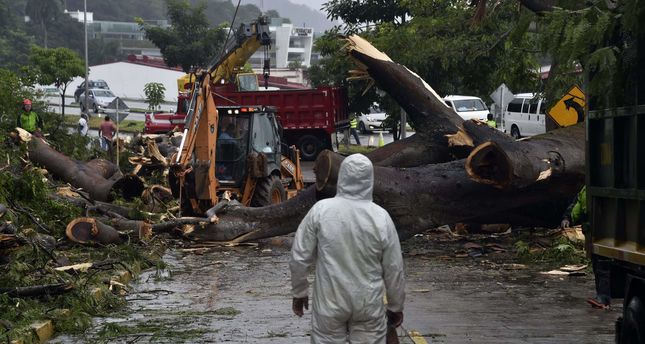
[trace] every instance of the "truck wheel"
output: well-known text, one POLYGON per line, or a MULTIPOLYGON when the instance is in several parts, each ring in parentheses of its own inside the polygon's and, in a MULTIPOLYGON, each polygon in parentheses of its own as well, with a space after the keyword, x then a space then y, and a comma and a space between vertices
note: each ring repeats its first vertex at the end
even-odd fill
POLYGON ((98 113, 99 111, 97 106, 96 103, 93 105, 93 109, 95 113, 98 113))
POLYGON ((301 158, 304 160, 311 161, 315 159, 321 150, 322 144, 320 140, 316 137, 312 135, 304 135, 298 142, 298 149, 300 150, 301 158))
POLYGON ((625 306, 623 312, 622 330, 620 336, 621 344, 645 344, 645 304, 644 304, 641 296, 633 296, 625 306))
POLYGON ((287 199, 286 191, 279 177, 275 175, 272 175, 258 180, 257 183, 254 194, 251 201, 251 206, 256 207, 268 206, 268 205, 280 203, 287 199))
POLYGON ((513 125, 511 129, 511 136, 515 139, 517 140, 521 138, 520 132, 518 127, 515 125, 513 125))
POLYGON ((360 133, 364 134, 368 134, 368 130, 366 128, 365 124, 363 122, 359 122, 358 127, 360 133))

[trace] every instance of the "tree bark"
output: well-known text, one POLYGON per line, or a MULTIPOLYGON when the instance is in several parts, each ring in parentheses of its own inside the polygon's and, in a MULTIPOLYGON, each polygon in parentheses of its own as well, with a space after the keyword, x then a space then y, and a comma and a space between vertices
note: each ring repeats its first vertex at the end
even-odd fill
MULTIPOLYGON (((501 189, 474 181, 466 174, 464 167, 465 159, 456 161, 405 169, 375 166, 374 171, 374 202, 386 209, 395 222, 401 238, 407 238, 426 229, 440 225, 461 222, 490 223, 511 223, 516 225, 531 226, 557 225, 560 221, 562 211, 579 188, 583 180, 576 174, 569 174, 554 175, 551 179, 534 183, 521 192, 511 189, 501 189)), ((334 173, 343 157, 326 150, 316 162, 316 169, 326 170, 334 173), (327 169, 326 165, 333 166, 327 169)), ((327 196, 335 187, 336 176, 321 177, 317 176, 317 188, 327 196)))
POLYGON ((88 163, 83 163, 72 159, 51 148, 46 142, 39 138, 33 137, 28 144, 29 156, 34 163, 42 166, 55 176, 73 185, 74 187, 81 188, 89 193, 92 198, 99 201, 110 202, 113 198, 113 192, 121 193, 126 199, 132 199, 140 196, 143 189, 143 182, 137 176, 129 176, 119 177, 121 173, 113 174, 108 180, 105 176, 109 171, 105 160, 95 160, 88 163))
POLYGON ((360 37, 354 35, 346 38, 348 55, 358 63, 359 71, 353 71, 355 78, 361 79, 370 78, 383 90, 396 100, 407 113, 409 121, 414 124, 417 131, 415 135, 396 144, 388 145, 370 155, 376 165, 404 166, 417 166, 425 164, 450 161, 454 158, 449 148, 446 135, 457 133, 463 121, 424 80, 404 66, 394 62, 385 54, 377 50, 371 44, 360 37), (410 161, 404 157, 413 151, 410 161), (414 146, 407 146, 410 142, 414 146))
POLYGON ((476 147, 466 160, 465 168, 468 174, 474 181, 495 186, 501 188, 522 188, 540 181, 549 179, 559 175, 567 175, 582 180, 585 174, 585 152, 584 148, 585 136, 585 127, 583 123, 577 125, 561 129, 520 141, 488 141, 476 147))
POLYGON ((317 200, 316 187, 310 186, 301 192, 295 197, 280 204, 257 208, 237 206, 225 209, 220 215, 219 223, 197 228, 191 232, 186 234, 187 238, 198 240, 243 242, 283 235, 294 232, 302 219, 317 200))
POLYGON ((82 244, 94 244, 98 243, 106 245, 111 244, 118 244, 122 242, 119 232, 113 227, 105 224, 93 218, 85 217, 73 219, 66 228, 66 235, 69 240, 82 244))

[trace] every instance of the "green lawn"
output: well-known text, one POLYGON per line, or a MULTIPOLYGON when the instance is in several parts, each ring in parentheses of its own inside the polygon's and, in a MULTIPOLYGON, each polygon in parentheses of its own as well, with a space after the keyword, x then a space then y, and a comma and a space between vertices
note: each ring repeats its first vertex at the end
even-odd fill
MULTIPOLYGON (((142 132, 144 127, 144 122, 140 121, 128 120, 126 119, 121 122, 119 126, 119 130, 125 132, 132 132, 130 133, 142 132)), ((90 124, 89 122, 90 129, 99 129, 100 125, 104 118, 100 116, 94 116, 90 118, 90 124)), ((72 126, 77 126, 79 117, 75 115, 65 115, 65 124, 72 126)))

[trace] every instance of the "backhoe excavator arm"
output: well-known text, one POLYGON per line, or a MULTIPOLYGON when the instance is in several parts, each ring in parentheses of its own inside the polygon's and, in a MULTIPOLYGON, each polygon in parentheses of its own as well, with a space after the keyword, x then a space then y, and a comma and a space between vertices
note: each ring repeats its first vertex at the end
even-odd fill
MULTIPOLYGON (((217 191, 219 184, 215 174, 216 154, 216 147, 219 117, 215 103, 210 91, 211 86, 219 83, 223 80, 229 81, 237 69, 241 68, 255 51, 261 46, 270 47, 270 35, 266 17, 260 17, 257 22, 247 25, 241 25, 234 40, 228 43, 223 56, 211 63, 209 68, 198 73, 192 86, 192 93, 183 136, 179 151, 174 162, 177 166, 176 170, 181 187, 185 186, 185 174, 190 173, 198 174, 202 172, 192 170, 191 161, 197 165, 208 164, 208 196, 213 206, 218 202, 217 191)), ((198 198, 190 200, 192 206, 195 211, 199 211, 199 192, 195 192, 198 198)), ((265 68, 269 62, 265 60, 265 68)), ((264 74, 268 76, 266 69, 264 74)))

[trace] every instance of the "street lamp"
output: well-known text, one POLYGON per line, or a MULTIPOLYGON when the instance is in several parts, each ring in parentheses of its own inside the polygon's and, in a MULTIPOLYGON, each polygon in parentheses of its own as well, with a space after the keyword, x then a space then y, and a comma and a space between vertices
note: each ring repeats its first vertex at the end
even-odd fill
MULTIPOLYGON (((86 4, 87 0, 84 0, 84 35, 85 57, 85 82, 84 97, 85 107, 87 108, 88 86, 88 76, 89 72, 88 61, 88 50, 87 27, 87 8, 86 4)), ((80 112, 84 112, 82 108, 80 112)), ((85 113, 86 111, 88 109, 85 109, 85 113)))

